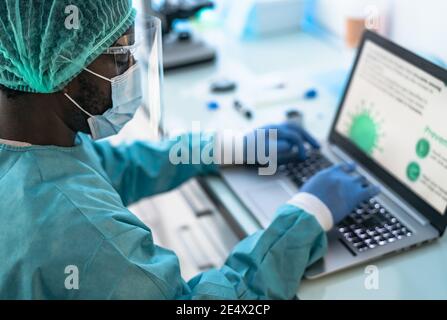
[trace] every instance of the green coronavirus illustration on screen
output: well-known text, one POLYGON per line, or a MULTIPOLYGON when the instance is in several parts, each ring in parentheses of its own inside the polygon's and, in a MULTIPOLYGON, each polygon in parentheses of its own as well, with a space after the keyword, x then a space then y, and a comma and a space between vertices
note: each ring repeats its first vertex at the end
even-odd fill
POLYGON ((381 137, 380 131, 381 127, 380 123, 373 114, 370 109, 365 108, 365 104, 363 102, 361 107, 357 113, 351 115, 351 119, 348 128, 348 137, 362 150, 369 155, 372 155, 374 151, 379 149, 379 141, 381 137))

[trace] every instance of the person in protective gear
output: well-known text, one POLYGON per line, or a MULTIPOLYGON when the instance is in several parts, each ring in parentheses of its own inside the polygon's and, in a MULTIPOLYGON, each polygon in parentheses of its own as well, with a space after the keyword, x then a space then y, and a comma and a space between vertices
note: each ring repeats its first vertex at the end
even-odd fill
MULTIPOLYGON (((181 276, 178 258, 173 252, 155 245, 151 230, 126 208, 143 198, 173 189, 194 176, 218 173, 219 167, 215 164, 171 164, 168 153, 174 144, 188 142, 190 148, 202 150, 218 140, 210 134, 194 144, 194 139, 179 138, 157 143, 137 142, 131 145, 114 147, 107 141, 94 141, 118 132, 132 116, 141 100, 141 92, 138 86, 138 64, 126 48, 131 43, 135 13, 130 0, 68 0, 48 1, 4 0, 0 4, 0 191, 2 197, 0 204, 0 299, 294 299, 305 268, 324 255, 326 248, 326 231, 359 203, 374 195, 378 190, 363 185, 362 181, 348 174, 349 168, 339 167, 322 172, 288 203, 278 209, 270 226, 246 238, 236 246, 222 267, 204 272, 187 282, 181 276), (68 6, 80 12, 79 28, 66 28, 66 10, 68 6), (109 52, 122 45, 124 56, 117 62, 117 55, 109 52), (68 274, 74 270, 78 284, 67 283, 68 274)), ((300 127, 277 125, 279 151, 303 150, 303 145, 308 143, 318 147, 300 127)))

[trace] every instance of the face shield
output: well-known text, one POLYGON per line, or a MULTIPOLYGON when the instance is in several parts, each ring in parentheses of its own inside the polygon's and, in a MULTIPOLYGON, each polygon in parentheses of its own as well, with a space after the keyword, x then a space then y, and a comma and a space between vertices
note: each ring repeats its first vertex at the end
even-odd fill
POLYGON ((113 143, 128 142, 136 140, 144 140, 157 141, 161 139, 163 130, 163 114, 162 95, 163 69, 161 37, 161 22, 157 17, 139 15, 136 20, 135 27, 131 29, 118 39, 116 43, 105 51, 103 55, 110 63, 108 70, 116 75, 105 75, 106 78, 119 78, 137 64, 139 65, 143 98, 143 104, 137 111, 133 119, 121 130, 119 134, 110 138, 113 143))

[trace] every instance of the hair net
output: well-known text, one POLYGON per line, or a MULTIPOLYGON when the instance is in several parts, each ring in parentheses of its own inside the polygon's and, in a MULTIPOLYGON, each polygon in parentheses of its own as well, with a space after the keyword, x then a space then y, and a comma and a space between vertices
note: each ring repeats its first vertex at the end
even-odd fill
POLYGON ((0 5, 0 84, 11 89, 28 92, 49 93, 60 91, 88 65, 96 59, 102 52, 113 44, 131 26, 134 21, 136 13, 132 6, 132 0, 1 0, 0 5))

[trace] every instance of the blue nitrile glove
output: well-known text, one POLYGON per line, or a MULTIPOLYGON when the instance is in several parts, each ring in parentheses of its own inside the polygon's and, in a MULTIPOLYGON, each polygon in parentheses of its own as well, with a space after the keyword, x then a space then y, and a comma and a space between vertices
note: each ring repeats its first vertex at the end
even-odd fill
POLYGON ((300 191, 314 195, 322 201, 331 212, 335 224, 339 223, 357 207, 360 203, 368 200, 378 194, 380 190, 377 186, 368 184, 364 177, 350 174, 354 172, 355 168, 355 164, 352 163, 348 164, 343 164, 332 167, 322 171, 317 174, 304 184, 300 191))
POLYGON ((257 152, 262 145, 258 139, 257 131, 261 129, 263 133, 262 137, 266 139, 264 145, 265 149, 263 154, 268 156, 270 144, 273 142, 273 138, 269 133, 270 128, 277 131, 277 162, 279 165, 290 162, 294 160, 303 161, 307 158, 307 149, 312 148, 317 149, 321 147, 318 142, 305 130, 296 124, 289 122, 282 123, 284 124, 266 126, 255 130, 244 137, 244 157, 245 163, 253 164, 254 162, 258 163, 257 152), (255 153, 251 156, 249 150, 255 150, 255 153), (255 160, 252 156, 256 156, 255 160))

